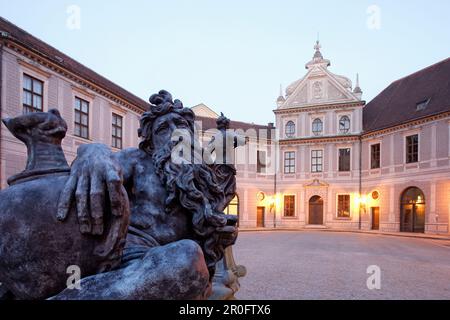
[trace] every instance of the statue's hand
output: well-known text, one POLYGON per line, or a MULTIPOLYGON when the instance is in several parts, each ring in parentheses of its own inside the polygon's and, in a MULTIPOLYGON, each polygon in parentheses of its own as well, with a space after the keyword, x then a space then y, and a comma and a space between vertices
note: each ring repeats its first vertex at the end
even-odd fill
POLYGON ((78 154, 71 167, 71 171, 70 176, 60 196, 58 206, 57 216, 58 220, 62 221, 66 219, 68 215, 74 199, 76 203, 76 209, 81 233, 85 234, 102 235, 104 228, 104 216, 109 204, 112 215, 118 217, 128 210, 128 200, 126 191, 123 186, 123 182, 121 169, 117 162, 112 158, 112 153, 107 146, 99 144, 81 145, 78 150, 78 154))
POLYGON ((235 216, 230 215, 226 215, 227 219, 227 225, 220 227, 217 228, 216 231, 219 235, 219 237, 218 244, 224 247, 225 248, 229 246, 234 245, 237 239, 238 232, 238 228, 236 227, 237 221, 237 217, 235 216))

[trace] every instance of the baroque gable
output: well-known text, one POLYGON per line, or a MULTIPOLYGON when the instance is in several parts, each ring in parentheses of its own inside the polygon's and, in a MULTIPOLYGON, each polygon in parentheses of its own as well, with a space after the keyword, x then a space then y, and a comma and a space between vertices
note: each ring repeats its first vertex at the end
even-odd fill
POLYGON ((286 88, 285 95, 281 93, 277 101, 278 105, 278 109, 285 109, 305 106, 309 106, 338 103, 356 102, 361 101, 361 91, 359 87, 359 83, 356 84, 355 90, 352 91, 352 83, 350 79, 344 76, 337 75, 329 71, 330 61, 323 58, 319 50, 321 46, 317 43, 315 47, 316 51, 312 61, 306 63, 307 74, 301 79, 294 82, 286 88))

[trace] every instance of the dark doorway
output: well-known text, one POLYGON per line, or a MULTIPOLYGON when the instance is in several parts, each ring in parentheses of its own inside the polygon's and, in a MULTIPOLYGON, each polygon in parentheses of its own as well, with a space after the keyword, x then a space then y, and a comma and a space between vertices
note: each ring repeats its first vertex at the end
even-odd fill
POLYGON ((423 192, 418 188, 414 187, 410 187, 404 191, 401 197, 400 232, 406 232, 425 233, 425 198, 423 192))
POLYGON ((312 225, 323 225, 323 199, 319 196, 313 196, 309 201, 309 224, 312 225))
POLYGON ((264 224, 265 216, 265 207, 257 207, 257 227, 261 227, 261 228, 265 227, 265 222, 264 224))
POLYGON ((371 208, 372 224, 372 230, 379 230, 379 218, 380 220, 379 213, 379 207, 373 207, 371 208))

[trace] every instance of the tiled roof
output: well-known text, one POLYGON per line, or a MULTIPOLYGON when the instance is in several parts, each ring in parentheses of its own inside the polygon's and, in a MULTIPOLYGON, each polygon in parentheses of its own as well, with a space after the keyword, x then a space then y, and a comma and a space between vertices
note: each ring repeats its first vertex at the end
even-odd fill
POLYGON ((363 112, 363 126, 365 132, 375 131, 395 126, 400 124, 450 111, 450 57, 442 61, 394 82, 383 91, 364 107, 363 112))
POLYGON ((84 79, 89 81, 99 86, 105 90, 118 96, 134 106, 146 111, 149 105, 147 102, 119 86, 85 66, 66 55, 58 50, 32 35, 0 16, 0 32, 6 32, 9 34, 2 36, 21 45, 52 62, 84 79))

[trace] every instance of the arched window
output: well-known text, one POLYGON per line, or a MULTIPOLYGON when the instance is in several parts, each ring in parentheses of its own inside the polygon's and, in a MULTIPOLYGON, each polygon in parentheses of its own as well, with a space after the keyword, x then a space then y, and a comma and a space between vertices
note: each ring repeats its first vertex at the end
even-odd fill
POLYGON ((322 134, 323 130, 323 124, 321 119, 318 118, 314 120, 312 124, 312 131, 314 135, 318 136, 322 134))
POLYGON ((401 198, 401 225, 400 227, 402 232, 417 232, 421 233, 425 232, 425 198, 423 192, 419 188, 415 187, 410 187, 403 192, 401 198))
POLYGON ((295 133, 295 125, 293 121, 288 121, 286 124, 285 129, 285 133, 288 138, 294 137, 295 133))
POLYGON ((350 120, 348 116, 342 116, 339 121, 339 129, 340 133, 346 134, 347 133, 350 131, 350 120))
POLYGON ((225 207, 224 213, 227 214, 231 215, 235 215, 239 216, 239 199, 237 193, 226 208, 225 207))
POLYGON ((237 226, 239 226, 239 198, 237 194, 235 194, 235 196, 231 201, 227 207, 225 208, 224 213, 229 215, 233 215, 237 216, 237 226))

